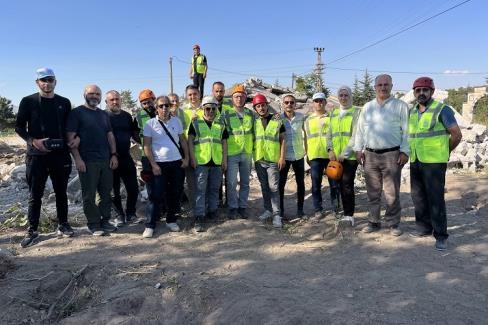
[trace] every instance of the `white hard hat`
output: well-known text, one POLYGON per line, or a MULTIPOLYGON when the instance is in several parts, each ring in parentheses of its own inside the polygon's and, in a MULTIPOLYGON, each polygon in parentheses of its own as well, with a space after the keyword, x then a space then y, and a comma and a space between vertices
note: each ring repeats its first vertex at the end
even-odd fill
POLYGON ((216 98, 212 96, 205 96, 202 101, 202 106, 209 105, 217 105, 219 104, 216 98))

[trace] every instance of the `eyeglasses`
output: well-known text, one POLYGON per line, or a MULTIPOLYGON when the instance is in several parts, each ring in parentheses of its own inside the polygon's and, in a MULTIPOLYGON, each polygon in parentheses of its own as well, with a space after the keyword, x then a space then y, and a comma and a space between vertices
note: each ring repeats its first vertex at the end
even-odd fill
POLYGON ((206 110, 209 111, 211 110, 214 111, 218 108, 213 106, 208 106, 203 108, 206 110))
POLYGON ((40 78, 39 80, 46 83, 52 83, 56 80, 55 79, 54 77, 48 77, 44 78, 40 78))
POLYGON ((312 100, 316 103, 322 103, 326 101, 323 99, 314 99, 316 100, 312 100))
POLYGON ((283 103, 286 105, 291 105, 295 104, 295 101, 284 101, 283 103))
POLYGON ((171 106, 168 104, 160 104, 156 106, 159 108, 167 108, 171 106))
POLYGON ((414 91, 416 94, 423 93, 429 93, 431 89, 426 87, 418 87, 414 89, 414 91))
POLYGON ((349 95, 347 94, 339 94, 338 97, 349 97, 349 95))

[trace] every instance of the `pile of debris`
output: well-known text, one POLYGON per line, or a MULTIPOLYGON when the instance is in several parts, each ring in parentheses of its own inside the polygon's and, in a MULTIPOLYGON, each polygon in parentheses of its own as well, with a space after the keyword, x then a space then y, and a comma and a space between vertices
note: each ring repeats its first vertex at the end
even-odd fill
POLYGON ((470 171, 474 171, 485 168, 488 164, 488 134, 486 126, 478 124, 472 124, 466 127, 466 123, 460 123, 460 119, 456 116, 462 132, 463 137, 461 142, 455 150, 451 154, 449 163, 449 167, 454 167, 466 169, 470 171))

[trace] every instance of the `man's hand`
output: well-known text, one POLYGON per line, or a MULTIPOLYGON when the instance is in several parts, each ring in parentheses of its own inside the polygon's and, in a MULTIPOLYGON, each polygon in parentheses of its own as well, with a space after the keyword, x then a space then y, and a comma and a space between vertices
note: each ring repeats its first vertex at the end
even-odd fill
POLYGON ((153 174, 156 176, 162 175, 161 174, 161 170, 158 164, 156 163, 152 164, 151 165, 153 174))
POLYGON ((409 157, 405 154, 406 153, 400 152, 398 157, 397 164, 401 165, 405 165, 408 161, 409 157))
POLYGON ((50 139, 48 138, 44 138, 42 139, 33 139, 32 144, 36 149, 42 152, 46 152, 47 153, 51 151, 47 149, 46 148, 44 145, 44 141, 50 139))
POLYGON ((276 113, 274 114, 273 115, 273 119, 276 120, 281 120, 281 116, 280 113, 276 113))
POLYGON ((113 155, 112 157, 111 155, 110 162, 110 167, 113 171, 114 170, 118 167, 118 160, 117 156, 113 155))
POLYGON ((193 74, 189 74, 189 79, 193 79, 193 74))
POLYGON ((361 151, 356 151, 356 157, 359 164, 364 166, 364 162, 365 158, 364 153, 361 151))
POLYGON ((85 173, 86 171, 86 166, 83 160, 81 158, 79 159, 75 159, 75 163, 76 169, 79 171, 77 172, 85 173))
POLYGON ((281 170, 286 166, 286 162, 285 158, 280 158, 278 162, 278 166, 279 170, 281 170))
POLYGON ((189 163, 189 162, 188 158, 186 158, 182 159, 181 169, 182 167, 183 169, 188 167, 189 163))
POLYGON ((71 149, 76 148, 78 148, 80 143, 80 138, 77 136, 75 136, 72 140, 67 143, 68 147, 71 149))
POLYGON ((334 161, 337 160, 337 159, 334 152, 332 151, 334 150, 330 150, 328 154, 329 154, 329 159, 330 161, 334 161))
POLYGON ((190 159, 190 164, 192 168, 196 168, 197 164, 195 159, 191 158, 190 159))
POLYGON ((224 173, 227 169, 227 162, 226 160, 222 160, 222 164, 221 165, 222 171, 224 171, 224 173))
POLYGON ((343 154, 340 154, 338 158, 338 161, 342 163, 343 162, 345 158, 343 154))

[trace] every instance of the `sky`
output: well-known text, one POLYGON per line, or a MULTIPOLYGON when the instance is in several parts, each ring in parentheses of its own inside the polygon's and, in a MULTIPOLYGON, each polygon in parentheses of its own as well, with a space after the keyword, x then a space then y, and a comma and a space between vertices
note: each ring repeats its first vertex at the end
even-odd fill
POLYGON ((209 69, 204 91, 209 94, 213 81, 222 81, 229 87, 254 75, 266 82, 291 87, 291 74, 303 75, 313 71, 317 58, 314 47, 323 47, 322 60, 326 67, 323 76, 325 84, 334 93, 340 85, 352 86, 355 78, 361 79, 366 68, 374 76, 382 72, 391 73, 395 91, 409 91, 415 78, 425 75, 433 77, 437 88, 442 89, 483 85, 488 74, 488 43, 486 17, 488 1, 472 0, 416 26, 413 26, 460 3, 465 0, 420 0, 398 1, 391 0, 269 1, 124 1, 2 0, 1 5, 0 34, 0 95, 9 99, 17 106, 23 97, 36 92, 35 70, 41 67, 50 67, 55 71, 57 80, 56 93, 69 98, 74 106, 83 104, 83 88, 89 84, 98 84, 104 93, 111 89, 132 91, 134 99, 142 88, 150 88, 158 95, 169 93, 169 58, 173 56, 173 76, 175 93, 182 94, 186 85, 191 83, 188 74, 193 44, 200 44, 201 52, 207 57, 209 69), (371 45, 363 51, 355 52, 371 45))

